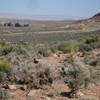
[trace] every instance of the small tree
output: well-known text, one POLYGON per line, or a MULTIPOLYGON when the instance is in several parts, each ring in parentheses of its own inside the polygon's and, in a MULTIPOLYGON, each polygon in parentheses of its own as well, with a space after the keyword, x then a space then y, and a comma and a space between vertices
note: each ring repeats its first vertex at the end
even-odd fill
POLYGON ((19 23, 15 23, 15 27, 21 27, 23 26, 19 23))

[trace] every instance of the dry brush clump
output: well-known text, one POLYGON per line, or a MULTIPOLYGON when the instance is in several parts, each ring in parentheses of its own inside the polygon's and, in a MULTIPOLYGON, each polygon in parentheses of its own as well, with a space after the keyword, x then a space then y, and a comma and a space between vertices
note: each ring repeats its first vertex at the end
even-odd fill
POLYGON ((84 43, 84 42, 80 42, 76 44, 76 48, 77 47, 79 52, 88 52, 92 50, 93 48, 89 45, 84 43))
POLYGON ((92 50, 96 48, 100 48, 100 36, 98 36, 92 35, 94 36, 90 36, 83 38, 79 39, 78 42, 77 46, 79 50, 80 51, 85 52, 83 51, 87 51, 87 52, 92 50))
POLYGON ((98 53, 97 55, 92 53, 89 54, 84 57, 84 62, 87 66, 88 64, 88 67, 91 73, 91 82, 95 84, 99 84, 100 82, 100 66, 99 68, 100 64, 100 56, 98 53))
MULTIPOLYGON (((83 63, 85 62, 83 60, 79 61, 80 62, 74 61, 75 60, 69 62, 66 58, 65 63, 67 64, 62 68, 61 73, 62 79, 64 79, 66 84, 67 84, 67 85, 71 90, 71 91, 67 93, 67 96, 71 98, 75 97, 79 97, 78 96, 77 94, 80 89, 87 88, 91 83, 95 85, 100 84, 100 71, 98 59, 99 59, 99 55, 94 55, 94 56, 92 55, 93 58, 91 58, 91 55, 84 55, 86 56, 90 56, 90 58, 88 58, 88 63, 83 63)), ((83 57, 85 58, 83 59, 87 61, 86 57, 83 57)))
POLYGON ((58 50, 64 52, 62 53, 67 53, 74 52, 78 49, 75 47, 75 44, 70 42, 63 42, 58 46, 58 50))
POLYGON ((96 42, 100 40, 100 37, 96 36, 91 36, 89 37, 83 38, 82 41, 87 44, 95 43, 96 42))
POLYGON ((100 55, 92 54, 94 53, 90 53, 86 55, 85 54, 84 60, 83 60, 85 64, 95 67, 100 66, 100 55))
POLYGON ((52 53, 50 49, 48 48, 40 48, 38 52, 38 53, 44 57, 47 57, 51 55, 52 53))
POLYGON ((69 68, 66 73, 65 79, 65 83, 67 84, 70 89, 71 87, 71 90, 68 94, 69 97, 72 97, 77 96, 77 92, 82 88, 87 86, 90 81, 90 71, 86 68, 85 67, 83 68, 79 65, 75 64, 71 64, 73 65, 69 66, 69 68))
POLYGON ((0 88, 0 100, 10 100, 10 96, 7 91, 4 90, 0 88))
MULTIPOLYGON (((10 82, 14 83, 23 83, 28 84, 29 82, 32 83, 32 82, 35 83, 35 81, 31 80, 33 74, 37 77, 37 78, 35 78, 36 82, 38 80, 39 82, 39 84, 42 84, 42 81, 47 81, 48 84, 50 80, 49 76, 50 74, 48 70, 47 70, 43 72, 38 72, 39 75, 39 73, 44 74, 44 78, 46 79, 42 80, 42 78, 39 78, 40 79, 39 81, 38 78, 39 77, 42 77, 42 75, 38 76, 37 74, 37 73, 32 73, 28 71, 31 69, 32 69, 32 70, 36 68, 41 69, 41 68, 37 66, 41 66, 39 64, 35 63, 35 59, 39 58, 39 54, 40 52, 41 56, 45 56, 46 57, 51 55, 51 50, 46 46, 45 45, 41 47, 40 45, 38 48, 38 46, 31 43, 25 42, 21 42, 16 44, 10 43, 8 44, 10 45, 6 45, 5 41, 4 43, 2 43, 2 48, 1 48, 0 49, 2 52, 2 55, 0 57, 6 62, 0 62, 0 73, 1 79, 3 75, 6 74, 5 76, 9 76, 6 78, 0 80, 2 80, 6 79, 10 82), (24 77, 19 81, 21 82, 19 82, 17 78, 19 78, 21 77, 19 76, 24 77), (8 48, 12 47, 11 48, 11 49, 8 48), (3 47, 3 52, 2 49, 3 47), (18 74, 18 77, 17 76, 18 74)), ((52 81, 52 78, 51 79, 52 81)), ((37 83, 36 84, 37 86, 37 83)))
POLYGON ((9 62, 1 61, 0 64, 0 72, 5 72, 9 71, 10 67, 11 67, 9 62))
POLYGON ((26 86, 30 89, 35 88, 37 89, 42 88, 43 85, 51 85, 53 82, 52 71, 51 73, 49 68, 41 68, 41 66, 38 70, 37 68, 31 69, 33 68, 25 70, 23 73, 19 73, 21 74, 16 76, 17 79, 14 79, 17 81, 14 81, 18 84, 28 85, 26 86))
MULTIPOLYGON (((99 60, 100 62, 100 56, 98 55, 91 56, 93 55, 89 54, 91 55, 86 55, 89 53, 86 53, 82 58, 84 59, 80 60, 79 60, 74 57, 78 55, 74 53, 81 52, 91 52, 92 48, 91 50, 90 44, 85 43, 83 42, 79 42, 79 43, 76 41, 72 42, 72 41, 67 42, 63 42, 59 43, 55 46, 54 44, 50 46, 50 44, 35 44, 21 41, 20 43, 15 44, 9 43, 9 45, 6 45, 6 43, 2 43, 2 47, 6 49, 3 51, 7 53, 1 53, 4 54, 0 56, 3 60, 0 60, 3 62, 0 62, 0 82, 8 81, 8 83, 13 84, 11 83, 22 85, 26 85, 28 89, 32 89, 34 88, 39 89, 43 87, 44 85, 48 85, 51 86, 54 80, 55 81, 59 80, 61 81, 65 80, 65 82, 67 85, 71 90, 68 94, 69 97, 72 97, 77 96, 77 92, 81 89, 86 87, 91 83, 97 84, 100 80, 100 69, 98 66, 100 65, 99 60), (53 68, 52 64, 50 63, 51 66, 49 66, 49 63, 44 64, 42 57, 48 57, 52 55, 52 53, 59 53, 57 52, 61 52, 61 56, 63 56, 61 59, 64 61, 60 62, 60 65, 53 68), (77 64, 77 60, 81 62, 79 62, 77 64), (8 48, 13 48, 11 49, 8 48), (51 69, 52 67, 52 71, 51 69)), ((57 55, 57 59, 58 57, 60 59, 60 56, 59 57, 57 55)), ((1 51, 1 47, 0 49, 1 51)))
POLYGON ((6 82, 8 78, 8 73, 11 69, 11 63, 10 63, 6 61, 1 61, 0 64, 0 82, 6 82))

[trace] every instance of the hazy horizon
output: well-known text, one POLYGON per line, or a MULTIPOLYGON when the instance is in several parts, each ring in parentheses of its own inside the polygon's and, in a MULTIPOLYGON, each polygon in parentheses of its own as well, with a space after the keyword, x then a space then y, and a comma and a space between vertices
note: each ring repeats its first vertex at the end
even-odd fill
POLYGON ((8 17, 9 18, 14 18, 31 19, 33 17, 34 17, 33 19, 59 19, 57 20, 62 19, 64 20, 69 19, 67 20, 74 19, 82 19, 91 17, 97 13, 99 13, 100 11, 100 0, 76 0, 78 1, 72 0, 0 0, 0 18, 4 17, 4 18, 8 17))

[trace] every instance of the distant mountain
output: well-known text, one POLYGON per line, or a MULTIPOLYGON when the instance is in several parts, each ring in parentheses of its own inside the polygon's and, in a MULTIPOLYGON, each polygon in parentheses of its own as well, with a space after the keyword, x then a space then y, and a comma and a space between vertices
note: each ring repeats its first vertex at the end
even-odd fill
POLYGON ((4 14, 0 14, 0 18, 4 18, 13 19, 22 19, 20 20, 24 19, 25 21, 25 19, 32 20, 75 20, 84 19, 82 17, 74 16, 57 16, 49 15, 51 16, 47 15, 35 15, 21 14, 6 14, 2 13, 4 14))

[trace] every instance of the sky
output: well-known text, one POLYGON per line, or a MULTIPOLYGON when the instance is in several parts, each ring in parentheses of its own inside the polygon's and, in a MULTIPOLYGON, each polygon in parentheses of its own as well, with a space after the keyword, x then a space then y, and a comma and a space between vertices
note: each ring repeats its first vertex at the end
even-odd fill
POLYGON ((0 13, 5 13, 20 14, 24 14, 39 15, 58 16, 70 16, 89 17, 94 15, 95 14, 100 12, 100 0, 0 0, 0 13))

